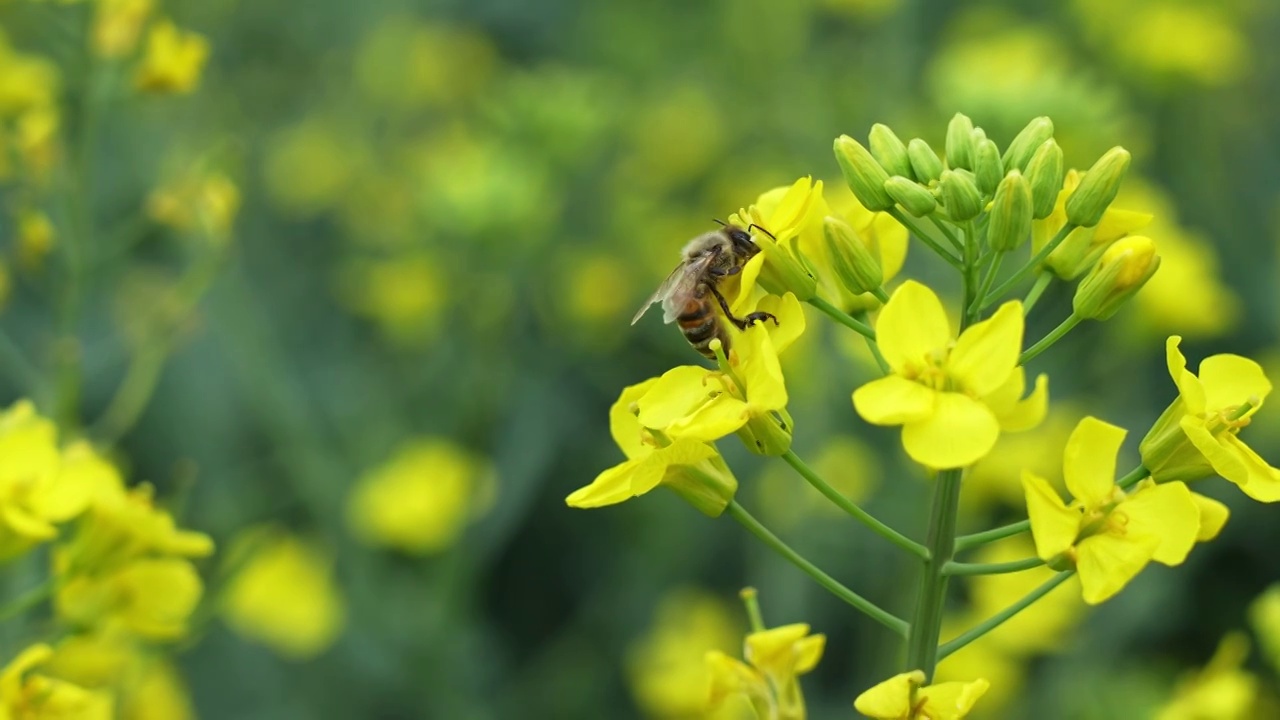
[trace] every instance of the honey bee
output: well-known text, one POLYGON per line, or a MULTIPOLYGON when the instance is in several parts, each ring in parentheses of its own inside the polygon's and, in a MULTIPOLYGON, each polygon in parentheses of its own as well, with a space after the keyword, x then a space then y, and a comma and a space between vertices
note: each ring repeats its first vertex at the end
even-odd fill
POLYGON ((632 320, 632 325, 637 323, 653 303, 662 302, 665 323, 676 321, 688 342, 704 357, 715 359, 709 343, 719 337, 727 354, 731 339, 712 303, 713 297, 724 316, 740 330, 768 318, 777 323, 777 318, 768 312, 752 312, 744 318, 735 318, 717 285, 723 278, 740 273, 744 264, 761 251, 747 230, 716 220, 723 226, 719 229, 702 234, 688 242, 682 251, 683 260, 645 302, 632 320))

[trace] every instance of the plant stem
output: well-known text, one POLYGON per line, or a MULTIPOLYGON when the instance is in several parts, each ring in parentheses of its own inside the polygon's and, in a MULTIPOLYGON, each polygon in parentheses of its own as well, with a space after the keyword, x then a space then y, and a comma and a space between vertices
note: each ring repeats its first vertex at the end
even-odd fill
POLYGON ((876 337, 874 329, 869 325, 859 321, 832 305, 824 299, 815 295, 808 302, 839 323, 861 334, 869 340, 874 341, 876 337))
POLYGON ((5 622, 22 614, 52 596, 56 588, 55 581, 51 578, 22 594, 0 607, 0 622, 5 622))
POLYGON ((1026 296, 1023 302, 1023 307, 1024 317, 1028 316, 1033 308, 1037 303, 1043 293, 1051 283, 1054 277, 1053 273, 1049 272, 1042 272, 1037 278, 1031 289, 1026 296))
POLYGON ((989 575, 1019 572, 1041 566, 1046 563, 1038 557, 1033 557, 1015 561, 992 563, 976 563, 948 562, 943 569, 943 573, 952 576, 989 575))
POLYGON ((941 645, 937 650, 938 660, 943 659, 994 629, 1059 586, 1074 574, 1074 569, 1059 573, 1007 608, 953 639, 941 645))
POLYGON ((1117 485, 1122 489, 1126 490, 1150 475, 1150 471, 1141 464, 1136 467, 1117 480, 1117 485))
POLYGON ((1001 297, 1014 287, 1033 271, 1057 248, 1076 227, 1069 223, 1063 226, 1058 233, 1033 256, 1030 261, 988 295, 989 300, 993 301, 1001 297))
POLYGON ((761 632, 765 630, 763 619, 758 600, 758 593, 754 587, 748 587, 740 591, 740 596, 743 602, 748 616, 749 622, 752 632, 761 632))
POLYGON ((984 278, 975 297, 974 303, 975 307, 969 309, 975 316, 980 313, 982 304, 985 300, 985 298, 998 273, 1001 264, 1006 254, 1005 252, 996 252, 994 257, 988 267, 984 278))
POLYGON ((1020 365, 1024 365, 1050 347, 1078 325, 1084 318, 1073 311, 1066 319, 1050 332, 1021 354, 1018 361, 1020 365))
MULTIPOLYGON (((869 338, 864 338, 868 348, 874 358, 882 373, 885 375, 891 374, 891 368, 881 352, 877 342, 869 338)), ((865 311, 856 314, 855 319, 863 323, 867 323, 867 316, 865 311)))
POLYGON ((930 552, 922 545, 905 536, 872 516, 827 483, 792 451, 789 450, 780 457, 785 461, 812 486, 834 504, 887 540, 920 558, 927 560, 930 552))
POLYGON ((889 300, 889 296, 883 286, 879 286, 871 291, 872 295, 883 304, 887 303, 889 300))
POLYGON ((957 250, 963 253, 964 245, 945 223, 941 221, 934 215, 930 215, 929 218, 931 222, 957 250))
POLYGON ((962 469, 948 469, 940 472, 936 478, 929 523, 929 534, 926 544, 931 558, 926 561, 916 596, 916 608, 911 622, 907 653, 907 670, 922 670, 927 678, 932 678, 937 660, 936 653, 941 627, 948 577, 942 570, 952 558, 955 546, 955 529, 962 474, 962 469))
POLYGON ((961 551, 1009 537, 1017 535, 1030 530, 1030 520, 1024 520, 981 532, 959 536, 956 540, 956 552, 961 551))
POLYGON ((844 586, 821 570, 783 542, 734 500, 729 503, 725 511, 745 528, 773 550, 804 572, 830 592, 900 636, 907 637, 909 629, 907 623, 844 586))
MULTIPOLYGON (((902 212, 895 207, 886 211, 913 234, 943 259, 958 270, 962 269, 960 259, 937 243, 934 239, 926 234, 902 212)), ((959 242, 952 239, 953 243, 959 242)))

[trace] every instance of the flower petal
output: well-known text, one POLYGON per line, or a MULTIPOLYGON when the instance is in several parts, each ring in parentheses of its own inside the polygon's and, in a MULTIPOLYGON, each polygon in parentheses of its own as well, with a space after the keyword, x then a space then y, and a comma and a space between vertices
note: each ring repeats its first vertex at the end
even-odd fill
POLYGON ((1087 604, 1096 605, 1108 599, 1118 592, 1147 565, 1160 542, 1159 538, 1152 536, 1132 538, 1107 534, 1098 534, 1085 539, 1077 545, 1077 568, 1081 581, 1083 598, 1087 604))
POLYGON ((945 682, 923 688, 919 691, 918 696, 924 703, 924 711, 921 717, 927 717, 933 720, 959 720, 967 716, 977 701, 986 693, 990 686, 987 680, 980 678, 970 682, 945 682))
POLYGON ((936 393, 935 411, 928 417, 904 423, 903 442, 908 455, 914 460, 934 470, 969 466, 989 453, 999 437, 999 425, 995 417, 987 406, 967 396, 957 393, 936 393))
POLYGON ((761 300, 756 309, 760 311, 772 313, 777 319, 777 324, 767 321, 760 323, 757 327, 764 327, 770 336, 775 352, 780 355, 805 331, 806 323, 803 306, 793 293, 788 292, 783 296, 768 295, 761 300))
POLYGON ((643 427, 638 420, 632 406, 652 388, 659 378, 651 378, 643 382, 625 388, 610 409, 609 413, 611 433, 615 442, 623 451, 627 458, 632 459, 645 455, 652 451, 652 447, 643 443, 641 434, 643 427))
POLYGON ((747 330, 743 335, 739 350, 741 362, 740 371, 745 384, 746 398, 753 411, 758 414, 764 411, 781 409, 786 406, 788 397, 782 372, 778 358, 767 330, 760 324, 747 330))
POLYGON ((946 348, 952 339, 951 328, 941 301, 931 289, 913 280, 908 280, 895 291, 879 314, 876 324, 877 340, 882 353, 893 370, 901 374, 909 367, 920 368, 930 354, 946 348))
MULTIPOLYGON (((763 295, 763 290, 757 286, 759 275, 763 267, 765 259, 765 252, 760 252, 747 261, 738 277, 740 277, 738 295, 730 305, 734 314, 740 316, 747 313, 749 308, 754 306, 763 295)), ((762 242, 772 242, 766 238, 762 242)))
POLYGON ((1236 435, 1228 433, 1221 437, 1221 442, 1236 451, 1238 457, 1246 468, 1248 479, 1240 488, 1250 497, 1260 502, 1275 502, 1280 499, 1280 471, 1271 466, 1236 435))
POLYGON ((972 394, 980 397, 992 393, 1002 386, 1013 372, 1021 349, 1024 327, 1021 301, 1005 302, 989 319, 973 325, 962 332, 946 364, 948 375, 961 382, 963 387, 972 394))
POLYGON ((1066 486, 1074 498, 1083 501, 1087 508, 1097 508, 1110 501, 1115 483, 1116 459, 1126 434, 1126 430, 1092 417, 1085 417, 1079 422, 1067 441, 1063 458, 1063 472, 1066 486))
POLYGON ((1195 503, 1199 511, 1199 530, 1196 538, 1199 543, 1214 539, 1225 525, 1229 517, 1229 509, 1225 504, 1203 495, 1192 492, 1192 499, 1195 503))
POLYGON ((748 420, 749 407, 747 403, 724 393, 699 407, 687 416, 677 419, 665 428, 665 432, 672 438, 709 442, 723 437, 741 428, 748 420))
POLYGON ((891 375, 871 381, 854 391, 852 398, 855 409, 867 422, 877 425, 895 425, 924 419, 933 414, 938 392, 919 383, 895 375, 891 375))
POLYGON ((823 633, 806 637, 796 643, 795 649, 796 657, 794 672, 797 675, 808 673, 815 667, 822 657, 827 639, 823 633))
POLYGON ((1213 467, 1214 471, 1226 479, 1243 487, 1248 482, 1250 475, 1248 467, 1235 446, 1229 443, 1228 438, 1235 437, 1227 432, 1216 438, 1205 426, 1203 420, 1188 415, 1182 417, 1179 424, 1188 438, 1195 447, 1213 467))
POLYGON ((908 673, 902 673, 880 683, 865 691, 856 698, 854 706, 857 711, 871 718, 888 720, 909 717, 911 713, 912 690, 926 683, 926 677, 922 671, 916 670, 908 673))
POLYGON ((666 447, 660 448, 642 461, 630 478, 632 495, 636 497, 643 495, 659 485, 670 468, 694 466, 702 461, 716 457, 718 453, 713 447, 701 441, 689 438, 678 438, 666 447))
POLYGON ((1147 484, 1121 502, 1115 511, 1123 513, 1129 520, 1124 530, 1131 535, 1159 537, 1159 544, 1155 549, 1151 559, 1166 565, 1173 566, 1183 563, 1196 541, 1200 528, 1200 512, 1187 486, 1181 482, 1172 482, 1159 485, 1147 484))
POLYGON ((581 508, 595 508, 620 503, 632 497, 631 479, 642 460, 628 460, 599 474, 591 484, 578 489, 566 497, 567 506, 581 508))
POLYGON ((1080 531, 1081 513, 1079 509, 1068 507, 1046 480, 1028 471, 1023 471, 1022 479, 1028 514, 1038 557, 1047 561, 1069 549, 1080 531))
POLYGON ((1189 413, 1196 415, 1205 411, 1205 391, 1198 378, 1192 373, 1186 369, 1186 360, 1179 348, 1181 337, 1175 335, 1168 338, 1166 342, 1167 365, 1171 376, 1179 390, 1180 395, 1186 404, 1189 413))
POLYGON ((647 391, 635 401, 639 410, 637 418, 640 425, 648 428, 665 429, 675 421, 686 416, 724 391, 724 385, 712 378, 713 372, 704 367, 685 365, 667 371, 648 387, 647 391))
POLYGON ((1260 365, 1252 360, 1235 354, 1217 354, 1204 359, 1199 366, 1198 376, 1205 393, 1205 408, 1210 412, 1237 406, 1249 401, 1257 405, 1270 393, 1272 386, 1260 365))
POLYGON ((1034 389, 1026 398, 1019 398, 1025 385, 1025 371, 1019 366, 1010 377, 1010 381, 994 394, 983 399, 997 416, 1002 430, 1006 432, 1022 432, 1036 427, 1046 418, 1048 407, 1048 376, 1043 373, 1037 376, 1034 389), (993 396, 998 398, 1010 388, 1016 389, 1016 393, 1013 397, 1014 402, 1001 405, 1002 399, 992 400, 993 396))

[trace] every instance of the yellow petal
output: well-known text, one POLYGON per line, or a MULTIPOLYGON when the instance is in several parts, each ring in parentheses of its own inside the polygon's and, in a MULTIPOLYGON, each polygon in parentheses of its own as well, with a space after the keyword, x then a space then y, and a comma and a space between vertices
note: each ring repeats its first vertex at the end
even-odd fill
POLYGON ((751 665, 776 681, 783 682, 794 677, 797 657, 796 648, 797 643, 808 635, 810 627, 806 624, 796 623, 777 627, 749 634, 744 641, 744 657, 751 665))
POLYGON ((1254 500, 1270 503, 1280 500, 1280 471, 1271 466, 1236 435, 1228 433, 1220 437, 1220 442, 1234 450, 1246 469, 1248 480, 1240 486, 1243 492, 1254 500))
POLYGON ((767 228, 780 240, 791 237, 797 233, 808 215, 808 210, 814 196, 813 180, 807 176, 799 179, 789 188, 768 220, 767 228))
POLYGON ((893 374, 867 383, 854 391, 852 398, 855 409, 867 422, 877 425, 894 425, 925 419, 934 413, 938 392, 918 383, 893 374))
POLYGON ((1199 530, 1196 538, 1199 543, 1214 539, 1225 525, 1229 517, 1229 510, 1225 504, 1211 498, 1192 492, 1192 498, 1199 511, 1199 530))
POLYGON ((1016 366, 1022 343, 1024 326, 1022 308, 1020 301, 1012 301, 1003 304, 989 319, 975 324, 963 331, 950 355, 946 366, 948 374, 972 394, 980 397, 994 392, 1006 382, 1016 366))
POLYGON ((639 410, 637 420, 643 427, 663 429, 676 420, 685 416, 723 390, 723 384, 712 379, 712 371, 700 366, 678 366, 661 375, 636 402, 639 410))
POLYGON ((11 504, 0 506, 0 517, 11 532, 26 540, 39 542, 52 539, 57 536, 57 530, 55 526, 43 519, 32 515, 27 509, 11 504))
POLYGON ((1151 559, 1166 565, 1173 566, 1183 562, 1196 542, 1200 527, 1200 512, 1187 486, 1181 482, 1171 482, 1159 485, 1145 485, 1119 504, 1116 511, 1124 514, 1128 520, 1124 530, 1131 535, 1154 536, 1159 537, 1159 544, 1155 549, 1151 559))
POLYGON ((611 434, 617 444, 628 458, 636 458, 651 451, 652 447, 643 443, 641 437, 642 428, 631 406, 647 393, 659 379, 651 378, 641 383, 624 388, 618 399, 611 407, 609 413, 611 434))
POLYGON ((1108 534, 1100 534, 1086 538, 1077 545, 1077 566, 1085 602, 1096 605, 1108 599, 1118 592, 1146 566, 1160 541, 1158 537, 1149 536, 1132 538, 1108 534))
POLYGON ((877 720, 896 720, 909 717, 912 710, 911 706, 912 692, 914 688, 923 685, 926 679, 922 671, 917 670, 911 672, 899 674, 870 688, 857 697, 854 704, 855 709, 864 715, 877 720))
MULTIPOLYGON (((738 295, 730 305, 734 314, 740 316, 747 313, 748 309, 754 305, 761 296, 757 293, 757 282, 765 260, 765 252, 759 252, 744 265, 740 275, 738 295)), ((760 242, 772 242, 767 238, 762 238, 760 242)))
POLYGON ((578 489, 566 497, 567 506, 581 508, 595 508, 619 503, 631 498, 631 477, 642 460, 628 460, 599 474, 591 484, 578 489))
POLYGON ((757 414, 763 411, 777 410, 786 406, 788 398, 780 363, 767 330, 761 325, 757 325, 743 333, 743 342, 740 346, 742 359, 740 371, 746 386, 746 398, 751 407, 757 414))
POLYGON ((1025 383, 1025 371, 1019 366, 1010 377, 1010 381, 995 393, 996 401, 990 396, 983 399, 996 414, 1002 430, 1008 432, 1022 432, 1036 427, 1046 418, 1048 407, 1048 376, 1043 373, 1037 376, 1034 389, 1026 398, 1019 399, 1025 383), (1013 403, 998 405, 1003 401, 999 397, 1011 387, 1016 390, 1013 403))
POLYGON ((1028 514, 1038 557, 1047 561, 1070 548, 1079 532, 1082 515, 1080 509, 1067 507, 1048 481, 1024 470, 1022 479, 1028 514))
POLYGON ((1066 485, 1073 497, 1084 502, 1087 508, 1097 508, 1110 501, 1115 481, 1116 459, 1126 434, 1126 430, 1092 417, 1084 417, 1069 436, 1064 452, 1063 471, 1066 485))
POLYGON ((1228 354, 1219 354, 1204 359, 1199 366, 1199 379, 1205 393, 1205 408, 1210 412, 1240 405, 1253 399, 1256 406, 1273 389, 1262 368, 1257 362, 1238 355, 1228 354))
POLYGON ((747 422, 749 415, 749 408, 748 404, 725 393, 720 395, 699 407, 690 414, 671 423, 664 431, 671 437, 709 442, 721 438, 739 429, 747 422))
POLYGON ((1107 243, 1121 238, 1145 227, 1152 221, 1153 215, 1149 213, 1120 209, 1112 207, 1107 209, 1095 229, 1094 234, 1094 242, 1099 243, 1107 243))
POLYGON ((876 323, 877 340, 882 353, 893 370, 901 374, 910 366, 921 368, 927 356, 946 347, 952 340, 950 325, 941 302, 933 291, 916 281, 908 280, 896 290, 880 313, 876 323))
POLYGON ((657 450, 643 461, 641 465, 631 477, 631 494, 637 497, 650 491, 660 483, 670 468, 692 466, 715 457, 719 454, 712 446, 694 439, 677 438, 668 446, 657 450))
POLYGON ((1190 441, 1212 466, 1214 471, 1226 479, 1243 487, 1249 480, 1250 475, 1248 466, 1235 445, 1227 439, 1235 437, 1228 432, 1215 437, 1205 426, 1203 420, 1188 415, 1181 418, 1180 426, 1190 441))
POLYGON ((780 355, 804 332, 806 325, 803 306, 793 293, 788 292, 783 296, 768 295, 759 302, 756 310, 771 313, 778 319, 776 324, 771 321, 762 322, 753 327, 763 327, 769 334, 775 352, 780 355))
POLYGON ((918 693, 919 699, 924 701, 924 710, 921 716, 936 720, 959 720, 967 716, 977 701, 986 693, 990 686, 987 680, 980 678, 970 682, 945 682, 923 688, 918 693))
POLYGON ((796 675, 808 673, 815 667, 822 657, 825 648, 826 638, 822 633, 803 638, 796 643, 796 662, 794 670, 796 675))
POLYGON ((1179 348, 1181 336, 1170 336, 1167 340, 1166 345, 1167 365, 1171 376, 1176 385, 1189 413, 1196 414, 1204 412, 1205 408, 1205 392, 1198 378, 1186 369, 1186 360, 1179 348))
POLYGON ((980 402, 959 393, 937 392, 934 413, 928 417, 904 423, 903 442, 908 455, 914 460, 932 469, 956 468, 971 465, 989 453, 999 437, 999 424, 989 408, 980 402))
POLYGON ((767 695, 767 686, 763 677, 750 667, 718 650, 706 652, 705 661, 711 676, 710 705, 712 710, 718 708, 728 696, 738 693, 754 696, 767 695))

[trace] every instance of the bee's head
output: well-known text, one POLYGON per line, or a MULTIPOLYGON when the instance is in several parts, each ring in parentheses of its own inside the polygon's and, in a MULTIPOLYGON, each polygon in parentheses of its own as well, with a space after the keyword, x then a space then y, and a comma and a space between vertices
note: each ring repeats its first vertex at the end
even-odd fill
POLYGON ((748 231, 736 226, 716 219, 716 222, 721 224, 724 228, 724 232, 727 236, 735 251, 741 254, 748 255, 753 255, 760 250, 748 231))

